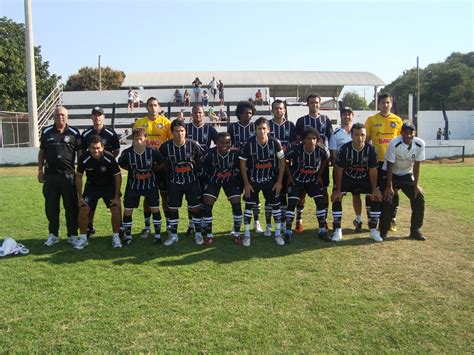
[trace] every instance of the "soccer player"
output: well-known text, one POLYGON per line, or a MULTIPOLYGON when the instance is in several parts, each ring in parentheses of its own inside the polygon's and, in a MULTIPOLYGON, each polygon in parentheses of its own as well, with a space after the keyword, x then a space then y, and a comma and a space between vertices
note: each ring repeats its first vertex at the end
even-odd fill
MULTIPOLYGON (((352 141, 351 132, 351 128, 353 124, 354 113, 351 107, 343 107, 340 112, 341 123, 341 127, 337 128, 332 134, 329 141, 329 147, 332 165, 334 166, 337 152, 343 144, 347 143, 352 141)), ((355 213, 356 217, 353 223, 356 231, 359 232, 362 230, 362 221, 361 217, 362 205, 360 194, 354 193, 353 192, 352 197, 353 206, 355 213)))
MULTIPOLYGON (((250 121, 256 111, 255 105, 249 101, 240 101, 237 105, 235 112, 238 122, 231 123, 228 127, 228 132, 231 137, 233 148, 240 150, 250 137, 255 136, 255 125, 250 121)), ((253 209, 254 223, 254 230, 258 233, 263 233, 263 230, 260 224, 259 219, 261 205, 257 198, 257 203, 253 209)))
POLYGON ((115 248, 121 248, 121 243, 119 235, 121 221, 120 194, 121 182, 122 182, 120 169, 113 154, 105 150, 103 140, 98 134, 88 138, 89 144, 88 148, 78 161, 78 165, 75 180, 78 198, 79 214, 78 221, 80 232, 80 236, 75 248, 82 249, 88 245, 87 233, 90 220, 90 212, 95 210, 99 199, 102 198, 108 209, 110 209, 112 217, 112 246, 115 248), (86 173, 87 179, 82 192, 83 173, 86 173))
POLYGON ((239 152, 231 148, 231 139, 229 133, 225 132, 220 132, 217 137, 217 146, 210 149, 206 153, 203 161, 203 165, 205 173, 206 182, 203 189, 203 225, 205 237, 204 238, 204 244, 209 245, 213 243, 212 225, 213 219, 212 212, 213 206, 218 197, 222 187, 231 205, 232 209, 234 225, 233 229, 234 235, 234 240, 236 244, 241 244, 240 230, 242 221, 241 197, 242 191, 242 183, 240 173, 239 152))
POLYGON ((160 151, 165 159, 166 169, 168 180, 168 203, 169 213, 170 235, 164 244, 168 246, 178 242, 178 237, 177 232, 179 219, 179 215, 178 211, 182 204, 183 195, 185 195, 192 218, 195 230, 195 243, 201 246, 204 242, 201 232, 201 224, 202 214, 200 206, 201 202, 201 192, 198 180, 198 171, 202 158, 202 152, 201 148, 197 142, 186 138, 186 130, 185 125, 182 121, 174 120, 171 125, 173 139, 166 142, 160 147, 160 151))
POLYGON ((250 223, 252 215, 251 210, 254 205, 258 203, 258 193, 262 191, 267 204, 273 208, 272 212, 275 223, 275 242, 280 246, 285 244, 284 240, 281 235, 281 213, 279 200, 278 196, 281 190, 283 177, 285 166, 285 159, 283 150, 278 140, 273 137, 269 137, 269 127, 268 120, 263 117, 259 117, 255 122, 256 136, 249 138, 245 144, 239 156, 240 162, 240 169, 244 185, 245 204, 244 221, 244 237, 241 243, 245 246, 250 246, 250 223))
POLYGON ((386 151, 383 169, 386 173, 386 182, 382 184, 384 195, 384 200, 382 203, 382 211, 380 223, 380 233, 382 238, 385 239, 390 226, 390 222, 393 214, 394 206, 393 198, 395 189, 401 189, 410 200, 411 208, 412 212, 411 216, 410 237, 419 240, 426 240, 426 237, 422 234, 421 229, 423 224, 425 205, 424 192, 419 183, 420 169, 421 163, 425 158, 425 142, 421 139, 415 136, 416 128, 412 122, 406 121, 402 124, 401 132, 401 136, 392 139, 386 151))
MULTIPOLYGON (((91 113, 91 117, 93 124, 92 126, 84 131, 81 136, 82 150, 84 153, 89 147, 91 138, 99 135, 102 140, 105 150, 111 153, 116 158, 120 152, 120 146, 119 137, 113 129, 105 126, 105 114, 103 109, 99 107, 94 107, 91 113)), ((95 230, 93 226, 94 212, 95 212, 94 208, 90 208, 89 223, 87 233, 88 236, 95 234, 95 230)))
POLYGON ((326 162, 329 158, 329 152, 323 144, 318 143, 320 133, 311 127, 307 127, 302 133, 301 138, 303 142, 292 148, 287 152, 286 158, 288 162, 290 174, 288 178, 289 182, 288 191, 288 208, 286 212, 286 223, 285 242, 292 242, 292 227, 296 206, 303 192, 314 199, 316 207, 316 216, 318 221, 319 229, 318 236, 322 239, 328 241, 332 240, 328 236, 326 228, 326 206, 323 201, 322 180, 323 171, 327 166, 326 162))
MULTIPOLYGON (((378 158, 379 180, 379 185, 384 177, 385 173, 382 168, 384 161, 386 151, 391 140, 401 134, 402 119, 391 112, 393 101, 392 96, 388 93, 383 93, 378 96, 377 101, 379 112, 373 116, 369 116, 365 124, 367 135, 367 142, 370 142, 375 148, 378 158)), ((390 228, 391 231, 396 231, 396 213, 399 203, 399 197, 398 193, 395 193, 393 200, 395 208, 390 228)))
MULTIPOLYGON (((284 152, 286 152, 290 146, 296 142, 296 138, 295 125, 290 121, 285 118, 286 112, 286 104, 281 100, 278 99, 272 102, 272 111, 273 119, 269 121, 269 135, 274 137, 279 140, 284 152)), ((284 217, 287 209, 287 175, 285 174, 283 178, 282 189, 280 192, 280 207, 282 215, 284 217)), ((265 205, 266 228, 264 232, 264 236, 271 236, 272 232, 271 218, 272 216, 272 210, 271 206, 265 205)))
MULTIPOLYGON (((328 146, 328 142, 333 131, 331 120, 327 116, 320 113, 321 101, 321 97, 314 94, 312 94, 307 97, 307 104, 309 112, 308 115, 298 118, 296 125, 296 133, 298 137, 299 141, 303 131, 308 126, 315 128, 319 132, 322 143, 328 146)), ((329 169, 328 167, 322 171, 324 175, 322 176, 324 201, 327 210, 329 203, 327 188, 329 185, 329 169)), ((302 198, 297 210, 297 224, 296 231, 303 231, 302 219, 301 215, 304 208, 304 198, 302 198)))
POLYGON ((54 116, 54 124, 43 128, 40 139, 40 147, 38 155, 38 181, 43 184, 43 194, 45 198, 45 210, 49 225, 49 235, 45 243, 46 246, 51 246, 59 242, 58 234, 60 223, 59 217, 60 207, 60 200, 62 196, 66 218, 67 230, 67 241, 74 246, 77 241, 77 218, 78 212, 76 188, 74 182, 74 165, 76 157, 76 152, 80 151, 81 145, 81 141, 79 131, 75 128, 68 125, 68 112, 65 107, 60 106, 55 109, 54 116))
POLYGON ((370 207, 370 217, 369 225, 371 238, 378 242, 383 241, 377 230, 377 226, 380 215, 381 193, 377 186, 377 157, 374 147, 366 142, 366 130, 363 124, 359 123, 355 123, 351 129, 352 141, 345 144, 338 151, 334 167, 335 171, 335 189, 331 196, 333 216, 333 225, 334 233, 332 240, 337 242, 342 240, 341 222, 343 213, 342 210, 342 199, 345 194, 349 192, 366 194, 366 205, 370 207))
MULTIPOLYGON (((147 116, 137 119, 132 128, 144 128, 147 134, 147 146, 152 148, 157 149, 166 141, 172 138, 170 127, 171 122, 167 118, 160 114, 161 111, 159 101, 154 97, 150 97, 147 101, 146 105, 147 111, 147 116)), ((161 195, 163 209, 165 216, 168 214, 167 201, 167 182, 164 170, 162 169, 156 174, 158 174, 156 178, 161 195)), ((144 200, 144 210, 145 226, 141 232, 141 235, 144 239, 150 235, 150 222, 151 212, 149 208, 149 204, 147 199, 144 200)))
POLYGON ((123 224, 125 235, 124 241, 125 245, 130 245, 132 241, 131 231, 133 210, 139 206, 140 198, 142 196, 149 201, 149 207, 153 217, 153 223, 155 231, 154 240, 155 245, 161 243, 161 238, 160 233, 162 220, 159 208, 159 196, 157 186, 157 174, 154 173, 164 161, 163 157, 158 150, 152 148, 147 146, 147 134, 144 128, 135 128, 132 132, 133 139, 132 146, 124 150, 119 159, 119 166, 128 171, 127 181, 124 198, 124 205, 123 224))

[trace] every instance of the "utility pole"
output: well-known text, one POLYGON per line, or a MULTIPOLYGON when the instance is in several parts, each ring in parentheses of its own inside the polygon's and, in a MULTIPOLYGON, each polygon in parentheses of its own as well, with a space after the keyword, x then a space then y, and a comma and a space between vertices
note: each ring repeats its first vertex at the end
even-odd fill
POLYGON ((415 127, 418 127, 418 120, 420 108, 420 80, 419 61, 419 57, 417 57, 417 95, 416 100, 417 98, 416 105, 416 113, 414 121, 415 127))
POLYGON ((33 36, 32 19, 31 0, 24 0, 25 16, 25 45, 26 57, 27 79, 28 112, 29 126, 29 147, 39 147, 38 126, 37 100, 36 91, 35 65, 34 58, 34 45, 33 36))
POLYGON ((99 55, 98 58, 98 64, 99 80, 99 91, 101 91, 102 84, 101 79, 101 55, 99 55))

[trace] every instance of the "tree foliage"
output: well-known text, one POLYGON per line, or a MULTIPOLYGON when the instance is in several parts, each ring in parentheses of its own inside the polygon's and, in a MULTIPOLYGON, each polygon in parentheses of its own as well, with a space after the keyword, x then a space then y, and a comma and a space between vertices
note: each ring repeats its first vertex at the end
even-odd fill
POLYGON ((361 96, 354 92, 346 92, 342 98, 342 104, 344 107, 348 106, 355 110, 364 110, 368 108, 368 106, 366 100, 361 96))
MULTIPOLYGON (((466 54, 455 52, 450 55, 444 62, 431 64, 424 69, 420 69, 420 110, 441 110, 441 101, 443 101, 447 110, 472 110, 474 107, 474 52, 470 52, 466 54)), ((397 107, 399 114, 407 113, 408 109, 408 98, 409 94, 413 94, 416 102, 417 86, 417 71, 415 67, 406 71, 393 82, 386 86, 382 91, 389 92, 396 97, 397 107)))
MULTIPOLYGON (((24 24, 17 23, 3 16, 0 20, 0 109, 5 111, 22 112, 27 112, 27 88, 26 65, 25 36, 25 28, 24 24)), ((49 62, 43 60, 41 54, 41 47, 37 45, 34 49, 36 81, 37 100, 39 104, 46 98, 61 78, 60 77, 49 73, 49 62)))
MULTIPOLYGON (((66 91, 76 91, 99 90, 99 72, 98 68, 84 67, 79 69, 78 73, 70 76, 67 81, 65 88, 66 91)), ((119 89, 121 86, 125 77, 125 73, 122 71, 115 70, 109 67, 103 67, 101 71, 102 90, 112 90, 119 89)))

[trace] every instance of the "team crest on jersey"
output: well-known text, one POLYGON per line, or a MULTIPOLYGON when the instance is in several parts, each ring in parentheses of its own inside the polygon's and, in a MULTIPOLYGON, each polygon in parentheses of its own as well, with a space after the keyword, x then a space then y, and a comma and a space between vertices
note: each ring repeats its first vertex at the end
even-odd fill
POLYGON ((289 130, 285 130, 284 133, 285 137, 289 136, 289 130))
POLYGON ((396 126, 396 122, 392 121, 391 122, 390 124, 391 128, 395 128, 396 126))
POLYGON ((203 139, 206 140, 208 139, 208 134, 206 133, 203 134, 203 139))
POLYGON ((104 146, 107 144, 107 139, 106 138, 102 138, 102 142, 104 146))
POLYGON ((413 154, 411 156, 411 160, 415 160, 415 156, 417 155, 413 154))
POLYGON ((368 157, 362 157, 362 162, 365 163, 368 161, 368 157))
POLYGON ((100 170, 102 171, 100 172, 106 172, 106 170, 107 170, 105 166, 101 166, 100 170))
POLYGON ((269 149, 269 154, 274 154, 274 150, 273 149, 269 149))
POLYGON ((64 138, 64 142, 67 143, 71 142, 70 141, 70 137, 69 136, 65 136, 64 138))
POLYGON ((147 159, 146 162, 147 165, 150 166, 152 164, 151 159, 147 159))
POLYGON ((159 129, 163 128, 163 124, 162 123, 158 123, 157 126, 159 129))

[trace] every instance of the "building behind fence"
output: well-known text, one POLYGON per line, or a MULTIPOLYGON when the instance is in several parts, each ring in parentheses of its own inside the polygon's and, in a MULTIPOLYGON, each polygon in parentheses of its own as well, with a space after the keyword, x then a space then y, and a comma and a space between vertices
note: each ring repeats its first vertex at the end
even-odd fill
POLYGON ((28 113, 20 113, 12 112, 0 111, 0 147, 28 147, 29 143, 28 120, 28 113))

